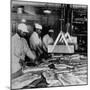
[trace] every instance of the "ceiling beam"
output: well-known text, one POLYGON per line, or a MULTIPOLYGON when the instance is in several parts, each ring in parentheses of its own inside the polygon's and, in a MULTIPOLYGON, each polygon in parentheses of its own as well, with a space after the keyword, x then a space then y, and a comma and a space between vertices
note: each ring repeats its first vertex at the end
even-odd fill
POLYGON ((41 7, 40 6, 46 7, 44 6, 56 7, 60 7, 62 5, 59 3, 52 3, 44 2, 40 2, 28 1, 17 1, 13 0, 12 3, 13 7, 15 5, 25 5, 23 6, 28 5, 39 7, 37 6, 41 7))

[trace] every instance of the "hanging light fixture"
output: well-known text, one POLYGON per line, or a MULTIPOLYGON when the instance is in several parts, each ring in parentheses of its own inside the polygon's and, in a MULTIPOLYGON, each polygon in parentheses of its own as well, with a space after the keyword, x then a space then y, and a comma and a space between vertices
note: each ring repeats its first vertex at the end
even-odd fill
POLYGON ((46 8, 43 12, 46 14, 51 14, 51 10, 49 10, 48 5, 49 4, 46 4, 46 8))
POLYGON ((47 9, 47 10, 42 11, 47 14, 51 14, 51 11, 47 9))

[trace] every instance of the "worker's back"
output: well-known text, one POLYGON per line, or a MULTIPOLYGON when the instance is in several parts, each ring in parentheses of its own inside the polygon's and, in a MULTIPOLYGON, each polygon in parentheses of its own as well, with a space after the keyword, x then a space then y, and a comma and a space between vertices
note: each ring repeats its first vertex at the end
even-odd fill
MULTIPOLYGON (((20 55, 24 56, 21 54, 23 53, 21 53, 23 49, 22 50, 23 46, 21 45, 23 45, 18 34, 14 34, 16 35, 12 36, 12 43, 11 41, 12 45, 12 59, 11 57, 12 61, 12 73, 14 73, 18 71, 21 67, 19 63, 20 58, 21 56, 20 55)), ((25 57, 21 57, 23 58, 25 57)))
POLYGON ((25 60, 25 55, 27 55, 30 59, 34 60, 35 58, 35 56, 31 51, 28 45, 26 40, 23 38, 19 38, 21 37, 17 34, 16 33, 13 37, 12 35, 12 73, 14 73, 18 71, 20 69, 21 69, 20 63, 19 63, 21 58, 21 60, 25 60))

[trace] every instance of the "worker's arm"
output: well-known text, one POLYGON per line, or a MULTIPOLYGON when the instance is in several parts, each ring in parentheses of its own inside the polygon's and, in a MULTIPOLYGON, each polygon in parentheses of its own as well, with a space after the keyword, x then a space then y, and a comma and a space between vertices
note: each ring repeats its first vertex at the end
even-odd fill
POLYGON ((48 45, 47 39, 47 38, 48 37, 44 36, 42 41, 43 41, 44 46, 47 48, 48 48, 48 46, 47 43, 48 45))
POLYGON ((24 51, 25 53, 30 59, 35 60, 36 59, 36 55, 34 54, 33 53, 29 47, 26 40, 23 40, 24 44, 24 51))
POLYGON ((42 42, 43 49, 47 52, 48 52, 48 47, 46 47, 45 43, 42 42))

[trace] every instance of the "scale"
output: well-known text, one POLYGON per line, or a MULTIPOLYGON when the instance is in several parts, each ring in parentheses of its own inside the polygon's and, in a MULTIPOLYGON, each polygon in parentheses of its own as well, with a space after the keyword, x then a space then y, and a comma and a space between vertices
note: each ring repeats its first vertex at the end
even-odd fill
MULTIPOLYGON (((53 46, 52 47, 51 51, 52 53, 55 48, 58 42, 61 42, 62 44, 62 41, 66 44, 62 46, 64 46, 68 49, 68 53, 71 53, 72 51, 70 47, 70 46, 67 41, 67 36, 69 38, 72 43, 72 41, 70 35, 67 31, 65 35, 64 32, 62 30, 62 23, 63 19, 60 19, 61 23, 61 30, 58 35, 55 41, 53 46)), ((59 46, 60 46, 60 45, 59 44, 59 46)))
MULTIPOLYGON (((57 48, 57 51, 55 52, 59 52, 60 50, 60 53, 74 53, 74 45, 69 45, 67 39, 70 40, 71 44, 72 42, 72 40, 70 35, 68 31, 70 24, 71 23, 67 23, 67 32, 65 33, 63 32, 62 27, 62 22, 65 20, 63 18, 59 19, 61 23, 61 26, 60 31, 54 43, 54 45, 48 47, 51 49, 49 49, 51 53, 53 53, 55 48, 57 48), (57 45, 58 42, 62 43, 62 41, 66 44, 64 45, 57 45), (63 49, 62 50, 62 48, 63 48, 63 49)), ((62 17, 62 16, 61 15, 61 17, 62 17)))

